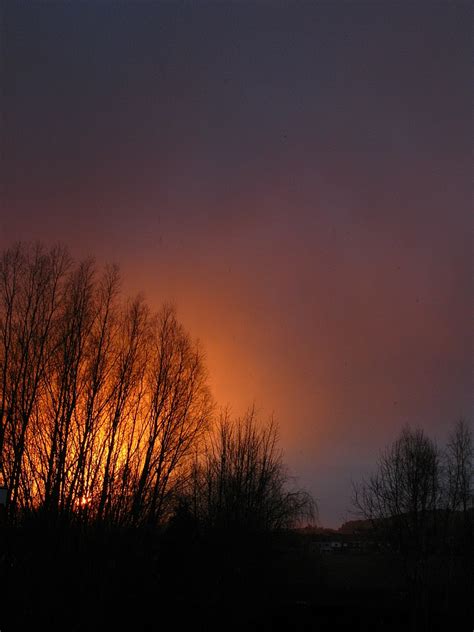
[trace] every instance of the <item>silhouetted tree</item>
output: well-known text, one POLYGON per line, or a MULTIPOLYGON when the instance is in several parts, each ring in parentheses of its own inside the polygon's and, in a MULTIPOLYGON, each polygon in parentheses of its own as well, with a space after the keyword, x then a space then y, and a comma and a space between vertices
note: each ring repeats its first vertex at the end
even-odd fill
POLYGON ((142 300, 121 301, 119 272, 115 267, 107 267, 101 274, 92 260, 74 263, 65 249, 17 245, 0 256, 0 475, 9 490, 11 511, 43 510, 48 515, 77 520, 103 520, 117 524, 156 524, 166 517, 172 499, 212 418, 213 407, 201 350, 179 324, 174 308, 166 306, 153 315, 142 300))
POLYGON ((449 438, 445 453, 446 475, 445 487, 446 493, 446 506, 449 515, 453 516, 460 511, 462 515, 465 538, 472 542, 474 498, 474 448, 471 428, 465 420, 461 419, 457 423, 449 438))
POLYGON ((0 261, 0 413, 0 472, 9 489, 11 502, 30 505, 36 493, 37 482, 32 475, 31 456, 28 445, 39 416, 39 403, 44 385, 44 378, 53 361, 52 357, 55 351, 52 341, 60 316, 64 295, 64 278, 72 263, 67 253, 63 248, 54 248, 47 252, 39 245, 26 248, 19 245, 2 253, 0 261))
POLYGON ((441 496, 440 459, 437 447, 425 434, 422 430, 405 428, 398 439, 381 454, 375 473, 354 488, 353 502, 359 513, 364 517, 371 520, 374 525, 398 550, 420 554, 426 553, 436 530, 437 511, 441 506, 441 496))
POLYGON ((290 526, 302 518, 313 519, 315 511, 315 505, 309 494, 301 490, 289 490, 289 479, 278 445, 277 429, 273 421, 266 425, 260 425, 252 407, 243 418, 231 420, 227 414, 222 415, 218 426, 207 445, 204 457, 196 462, 191 482, 192 507, 200 522, 206 526, 213 528, 249 530, 271 530, 290 526))
POLYGON ((192 343, 177 320, 173 309, 166 307, 160 313, 152 331, 152 338, 145 376, 143 427, 145 438, 140 447, 140 463, 133 486, 132 518, 135 522, 143 520, 151 524, 162 516, 167 504, 178 482, 176 475, 197 446, 209 424, 212 413, 212 403, 207 384, 207 375, 199 347, 192 343))

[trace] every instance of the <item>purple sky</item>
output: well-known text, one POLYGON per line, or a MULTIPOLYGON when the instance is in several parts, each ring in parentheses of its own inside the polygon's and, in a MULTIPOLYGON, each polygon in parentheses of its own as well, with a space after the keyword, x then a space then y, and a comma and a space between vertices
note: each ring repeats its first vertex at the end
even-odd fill
POLYGON ((63 241, 78 258, 90 254, 120 263, 127 293, 143 291, 153 306, 172 299, 186 327, 204 342, 215 398, 238 413, 255 401, 264 418, 273 412, 280 425, 282 445, 292 473, 319 499, 322 523, 335 526, 349 516, 350 481, 372 466, 379 450, 407 423, 424 426, 433 436, 443 441, 452 422, 461 415, 472 418, 472 345, 471 92, 471 15, 469 3, 284 2, 152 2, 22 2, 2 1, 0 248, 19 240, 63 241))

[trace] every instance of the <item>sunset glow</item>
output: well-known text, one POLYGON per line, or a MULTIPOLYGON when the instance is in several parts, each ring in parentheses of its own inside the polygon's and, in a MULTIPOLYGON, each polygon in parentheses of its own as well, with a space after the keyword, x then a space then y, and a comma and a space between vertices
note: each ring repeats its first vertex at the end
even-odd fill
POLYGON ((168 625, 177 632, 395 632, 474 631, 474 407, 472 154, 472 2, 461 0, 0 0, 0 632, 23 630, 159 632, 168 625))
POLYGON ((365 471, 374 454, 407 423, 422 425, 443 439, 452 420, 472 413, 472 222, 470 216, 470 28, 464 3, 409 3, 315 3, 292 7, 234 3, 180 10, 179 3, 88 3, 23 3, 7 2, 4 7, 2 170, 0 246, 20 241, 64 242, 77 260, 92 254, 101 263, 113 261, 121 266, 123 295, 143 293, 154 310, 171 301, 187 331, 201 341, 214 399, 239 414, 254 402, 264 419, 275 414, 289 468, 320 501, 321 521, 335 527, 347 517, 351 478, 365 471))
POLYGON ((82 508, 90 504, 92 499, 92 496, 88 495, 86 496, 82 496, 79 501, 78 505, 82 508))

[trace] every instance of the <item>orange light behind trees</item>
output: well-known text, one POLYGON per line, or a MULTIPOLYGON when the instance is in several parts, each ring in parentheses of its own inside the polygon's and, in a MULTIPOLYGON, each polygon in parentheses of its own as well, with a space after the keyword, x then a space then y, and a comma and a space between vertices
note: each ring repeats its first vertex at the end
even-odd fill
POLYGON ((166 306, 153 315, 142 300, 122 301, 119 291, 119 276, 116 268, 108 268, 100 275, 91 260, 75 264, 65 249, 17 246, 3 253, 0 260, 0 360, 0 472, 9 488, 12 511, 43 509, 52 514, 100 519, 119 524, 157 523, 165 516, 191 452, 210 423, 213 407, 201 352, 180 325, 172 308, 166 306))

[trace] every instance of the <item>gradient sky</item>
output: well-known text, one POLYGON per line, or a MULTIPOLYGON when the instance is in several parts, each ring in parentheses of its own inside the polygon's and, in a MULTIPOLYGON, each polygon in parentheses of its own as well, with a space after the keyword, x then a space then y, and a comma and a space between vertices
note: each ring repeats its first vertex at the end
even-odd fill
POLYGON ((0 248, 19 240, 63 241, 78 258, 89 254, 121 265, 126 293, 143 292, 153 306, 173 300, 186 327, 204 343, 215 397, 238 413, 254 401, 264 417, 275 413, 287 462, 299 481, 319 499, 321 522, 334 527, 349 516, 350 481, 372 466, 379 450, 407 423, 424 426, 433 436, 443 441, 453 420, 473 413, 471 154, 471 14, 468 2, 214 2, 27 2, 1 1, 1 139, 0 248))

